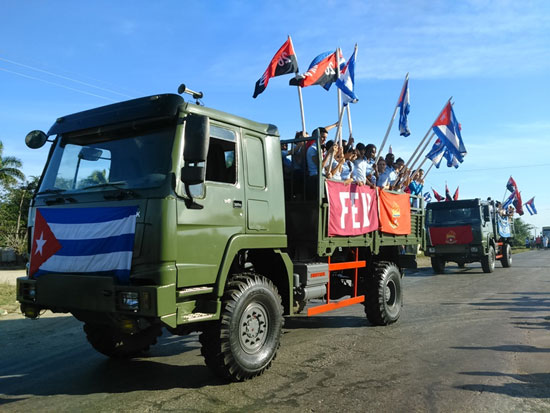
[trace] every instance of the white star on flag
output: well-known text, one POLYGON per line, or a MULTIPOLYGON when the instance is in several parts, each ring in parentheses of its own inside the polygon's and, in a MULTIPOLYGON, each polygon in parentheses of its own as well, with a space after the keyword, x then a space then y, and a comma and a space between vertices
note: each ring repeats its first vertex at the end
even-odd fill
POLYGON ((36 247, 36 251, 37 255, 39 252, 41 256, 42 254, 42 249, 44 245, 46 242, 47 241, 43 239, 43 234, 42 232, 40 238, 36 240, 37 248, 36 247))

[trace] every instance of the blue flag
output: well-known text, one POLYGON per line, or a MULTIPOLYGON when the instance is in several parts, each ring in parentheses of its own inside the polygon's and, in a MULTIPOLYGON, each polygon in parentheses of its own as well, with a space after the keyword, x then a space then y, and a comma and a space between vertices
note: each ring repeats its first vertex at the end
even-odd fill
POLYGON ((408 127, 408 121, 407 117, 410 111, 409 89, 408 82, 408 77, 404 85, 400 96, 398 105, 400 109, 399 127, 400 135, 406 137, 410 135, 410 131, 408 127))

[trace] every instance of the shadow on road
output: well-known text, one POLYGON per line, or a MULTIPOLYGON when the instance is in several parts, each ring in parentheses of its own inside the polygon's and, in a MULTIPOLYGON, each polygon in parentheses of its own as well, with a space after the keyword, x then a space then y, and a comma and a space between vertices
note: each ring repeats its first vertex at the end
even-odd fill
POLYGON ((534 346, 526 345, 502 345, 498 346, 487 347, 473 346, 464 346, 450 347, 454 349, 465 350, 485 350, 506 352, 521 353, 550 353, 550 348, 539 348, 534 346))
POLYGON ((512 379, 515 381, 498 385, 476 384, 470 384, 459 386, 456 388, 477 392, 488 392, 507 395, 509 396, 523 398, 550 398, 550 373, 522 374, 510 374, 495 372, 480 372, 462 372, 463 375, 485 377, 500 377, 512 379))
POLYGON ((305 316, 290 317, 285 319, 284 329, 290 330, 297 329, 317 329, 324 328, 333 329, 337 328, 370 327, 375 327, 367 320, 366 316, 362 317, 354 316, 317 316, 309 317, 305 316))

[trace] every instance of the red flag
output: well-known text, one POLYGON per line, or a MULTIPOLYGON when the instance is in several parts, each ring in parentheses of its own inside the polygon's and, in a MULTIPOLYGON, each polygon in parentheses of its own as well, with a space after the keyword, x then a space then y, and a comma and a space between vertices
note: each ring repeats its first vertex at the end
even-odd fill
POLYGON ((382 232, 394 234, 411 234, 411 225, 410 204, 409 195, 405 193, 399 194, 394 194, 380 189, 379 196, 379 213, 380 229, 382 232))
POLYGON ((458 185, 455 191, 453 196, 453 200, 456 200, 454 201, 458 200, 459 194, 459 187, 458 185))
POLYGON ((274 56, 263 75, 256 83, 253 98, 255 98, 265 90, 271 77, 297 72, 298 68, 297 61, 290 36, 289 36, 287 40, 274 56))
POLYGON ((445 198, 439 194, 436 190, 432 188, 432 190, 437 201, 439 202, 444 200, 445 198))
POLYGON ((447 183, 445 186, 446 197, 445 195, 445 201, 452 201, 452 200, 449 189, 448 188, 447 183))
POLYGON ((519 191, 517 192, 516 193, 516 197, 513 202, 513 204, 515 208, 517 213, 521 216, 524 214, 523 208, 523 204, 521 199, 521 195, 519 191))
POLYGON ((337 52, 325 52, 314 59, 306 73, 297 77, 291 79, 289 85, 305 87, 313 85, 324 85, 329 84, 337 80, 339 71, 337 52))
POLYGON ((507 189, 511 192, 515 192, 513 191, 519 192, 517 186, 517 185, 514 179, 510 176, 510 177, 506 185, 507 189))

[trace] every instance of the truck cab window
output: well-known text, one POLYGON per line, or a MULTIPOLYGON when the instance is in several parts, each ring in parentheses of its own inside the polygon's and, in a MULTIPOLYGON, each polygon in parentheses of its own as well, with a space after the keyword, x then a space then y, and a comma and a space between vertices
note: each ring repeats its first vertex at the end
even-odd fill
POLYGON ((206 164, 206 180, 209 181, 227 183, 232 184, 236 183, 236 161, 235 150, 236 148, 234 132, 214 126, 212 126, 209 147, 206 164))

